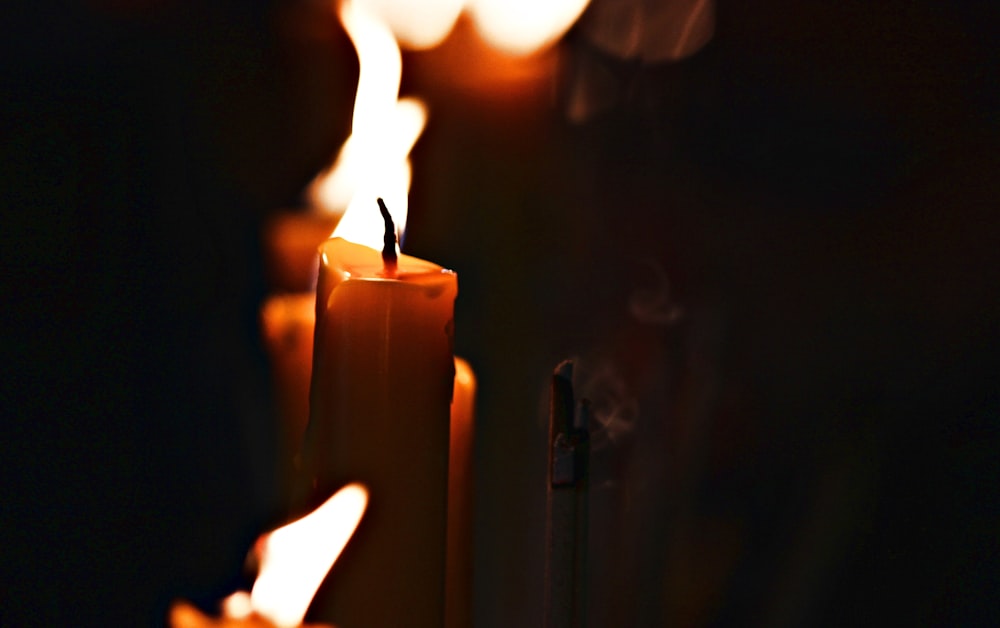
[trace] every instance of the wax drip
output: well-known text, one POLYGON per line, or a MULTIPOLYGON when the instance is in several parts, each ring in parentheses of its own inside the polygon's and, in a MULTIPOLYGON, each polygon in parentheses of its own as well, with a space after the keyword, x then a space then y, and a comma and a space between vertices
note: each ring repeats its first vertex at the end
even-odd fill
POLYGON ((395 274, 397 267, 396 242, 396 236, 394 223, 390 214, 382 198, 377 199, 380 212, 385 222, 384 244, 382 252, 385 274, 390 276, 395 274))

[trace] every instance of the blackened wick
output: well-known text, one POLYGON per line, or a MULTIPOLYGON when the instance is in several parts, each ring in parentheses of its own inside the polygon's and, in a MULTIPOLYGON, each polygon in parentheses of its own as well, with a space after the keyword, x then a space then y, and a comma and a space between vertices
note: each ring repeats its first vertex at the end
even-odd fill
POLYGON ((382 198, 377 199, 380 212, 385 222, 384 243, 382 252, 382 256, 385 267, 386 273, 394 273, 397 266, 396 243, 396 236, 394 223, 390 214, 382 198))

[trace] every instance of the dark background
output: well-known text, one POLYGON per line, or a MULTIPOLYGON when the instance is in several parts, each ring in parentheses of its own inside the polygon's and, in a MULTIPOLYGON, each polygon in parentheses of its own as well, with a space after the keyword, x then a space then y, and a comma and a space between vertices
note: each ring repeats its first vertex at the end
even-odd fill
MULTIPOLYGON (((577 357, 577 387, 597 408, 591 495, 590 623, 596 626, 693 625, 996 624, 998 292, 996 9, 988 3, 718 2, 717 35, 703 51, 679 64, 647 65, 604 57, 572 32, 560 48, 562 69, 597 62, 612 75, 613 106, 580 125, 567 122, 558 81, 521 101, 434 81, 432 57, 411 53, 404 62, 404 90, 428 99, 432 121, 415 151, 408 251, 459 271, 456 351, 471 362, 478 375, 476 617, 478 626, 541 624, 547 376, 561 359, 577 357)), ((269 213, 301 203, 300 191, 347 137, 357 69, 350 46, 330 13, 303 2, 94 1, 87 3, 15 3, 3 18, 0 374, 3 624, 143 625, 162 622, 169 601, 183 596, 207 607, 240 584, 242 559, 253 538, 282 518, 273 409, 256 313, 265 294, 259 229, 269 213)))

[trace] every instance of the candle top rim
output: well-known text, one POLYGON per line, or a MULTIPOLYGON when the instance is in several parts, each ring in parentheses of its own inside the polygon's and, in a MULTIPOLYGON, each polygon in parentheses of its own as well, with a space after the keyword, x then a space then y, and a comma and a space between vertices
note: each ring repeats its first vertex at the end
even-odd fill
POLYGON ((354 280, 376 282, 385 282, 404 281, 408 279, 413 279, 425 277, 448 276, 457 274, 453 271, 448 269, 442 268, 431 270, 425 270, 411 271, 405 270, 398 271, 391 276, 379 274, 376 272, 369 272, 369 268, 353 266, 349 269, 342 269, 345 278, 354 280))
POLYGON ((455 271, 443 267, 432 262, 404 254, 399 255, 396 270, 391 274, 385 273, 385 266, 380 252, 370 247, 337 237, 328 240, 320 245, 319 250, 321 265, 329 270, 339 273, 346 280, 355 280, 369 282, 397 282, 406 283, 414 281, 442 278, 446 279, 458 275, 455 271))

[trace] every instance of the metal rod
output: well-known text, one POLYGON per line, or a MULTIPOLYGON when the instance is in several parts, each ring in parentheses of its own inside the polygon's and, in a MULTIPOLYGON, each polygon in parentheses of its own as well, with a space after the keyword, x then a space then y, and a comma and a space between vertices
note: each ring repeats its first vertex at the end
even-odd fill
POLYGON ((586 614, 586 559, 588 508, 587 466, 589 455, 588 431, 589 405, 584 401, 577 413, 572 382, 573 362, 566 360, 555 369, 552 377, 549 424, 549 456, 546 511, 545 612, 544 627, 549 628, 584 628, 586 614))

